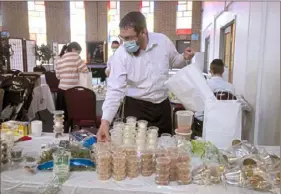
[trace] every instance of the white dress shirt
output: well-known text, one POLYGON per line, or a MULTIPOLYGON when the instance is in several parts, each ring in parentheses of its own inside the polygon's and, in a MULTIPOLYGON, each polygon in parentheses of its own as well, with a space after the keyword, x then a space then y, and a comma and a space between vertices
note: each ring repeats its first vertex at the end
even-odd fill
POLYGON ((234 96, 235 94, 235 90, 232 84, 224 80, 222 77, 218 76, 213 76, 211 79, 207 80, 207 82, 213 92, 223 91, 226 90, 230 91, 234 96))
POLYGON ((186 63, 183 55, 178 53, 174 45, 170 39, 163 34, 157 33, 149 33, 148 37, 149 41, 146 50, 141 50, 139 56, 135 56, 132 54, 128 53, 122 44, 115 53, 111 61, 111 72, 108 81, 106 97, 102 108, 103 110, 103 114, 102 119, 112 122, 112 121, 116 114, 121 102, 125 96, 133 97, 133 98, 151 102, 154 103, 160 103, 168 98, 168 90, 164 85, 169 77, 168 73, 170 67, 183 67, 186 63))
POLYGON ((107 64, 106 71, 110 71, 111 67, 111 62, 114 55, 114 54, 110 56, 107 62, 107 64))

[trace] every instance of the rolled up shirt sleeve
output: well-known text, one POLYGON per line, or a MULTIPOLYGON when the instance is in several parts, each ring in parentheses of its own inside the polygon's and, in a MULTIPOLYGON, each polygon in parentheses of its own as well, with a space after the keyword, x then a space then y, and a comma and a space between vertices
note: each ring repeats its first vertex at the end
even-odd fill
POLYGON ((167 48, 169 48, 170 65, 173 68, 181 68, 187 65, 186 60, 184 58, 183 54, 179 54, 175 47, 175 46, 171 40, 167 37, 167 48))
POLYGON ((121 51, 117 53, 115 53, 116 57, 112 58, 111 63, 112 64, 111 68, 111 72, 108 79, 107 86, 107 91, 106 95, 105 100, 102 107, 103 114, 102 115, 102 119, 105 120, 109 121, 111 123, 115 116, 119 108, 121 102, 124 97, 126 92, 127 78, 126 64, 125 63, 121 56, 125 54, 121 51))

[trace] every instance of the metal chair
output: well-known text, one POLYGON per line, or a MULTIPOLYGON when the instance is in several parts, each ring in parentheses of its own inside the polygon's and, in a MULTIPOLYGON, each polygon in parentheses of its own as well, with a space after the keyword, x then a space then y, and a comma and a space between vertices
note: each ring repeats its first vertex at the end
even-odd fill
POLYGON ((96 109, 96 97, 95 93, 91 90, 83 87, 78 86, 67 90, 65 92, 65 97, 68 116, 68 121, 71 128, 72 129, 76 128, 77 125, 80 128, 91 128, 91 132, 96 133, 99 126, 99 123, 97 122, 96 109))

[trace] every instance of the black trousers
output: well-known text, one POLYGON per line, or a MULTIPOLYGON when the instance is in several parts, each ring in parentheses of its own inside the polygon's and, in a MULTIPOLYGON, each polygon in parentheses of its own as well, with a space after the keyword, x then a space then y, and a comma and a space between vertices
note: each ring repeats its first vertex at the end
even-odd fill
POLYGON ((56 106, 56 110, 63 110, 64 112, 64 133, 68 133, 69 132, 69 128, 70 124, 68 122, 68 115, 66 103, 65 98, 65 90, 58 89, 60 90, 57 93, 56 106))
POLYGON ((144 120, 148 121, 148 126, 155 126, 159 128, 159 134, 166 133, 172 133, 172 121, 171 110, 171 106, 170 102, 168 98, 162 102, 158 104, 156 104, 149 102, 141 100, 138 100, 131 97, 125 97, 124 113, 124 117, 133 116, 137 118, 139 120, 144 120))

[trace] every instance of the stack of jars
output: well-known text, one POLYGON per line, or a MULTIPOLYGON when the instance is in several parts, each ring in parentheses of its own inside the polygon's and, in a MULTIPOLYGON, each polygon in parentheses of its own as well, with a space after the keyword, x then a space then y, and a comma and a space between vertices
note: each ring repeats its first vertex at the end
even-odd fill
POLYGON ((136 130, 136 122, 137 122, 135 117, 127 117, 126 119, 126 123, 123 130, 123 145, 133 145, 135 144, 136 130))
POLYGON ((189 163, 190 162, 181 162, 176 165, 177 175, 177 181, 179 185, 185 185, 190 183, 191 181, 192 176, 191 175, 191 167, 189 163))
POLYGON ((124 123, 122 122, 114 122, 113 128, 114 129, 110 130, 111 138, 112 143, 113 143, 118 146, 121 145, 122 145, 123 139, 123 135, 122 137, 123 133, 124 123))
POLYGON ((152 151, 146 150, 141 153, 141 172, 142 176, 151 176, 153 174, 154 170, 153 153, 152 151))
POLYGON ((171 159, 168 157, 158 157, 156 160, 156 173, 155 180, 156 184, 163 185, 167 185, 169 184, 170 176, 170 169, 171 159))
POLYGON ((148 122, 144 120, 140 120, 137 122, 138 126, 137 132, 136 139, 137 150, 139 151, 143 151, 145 148, 146 143, 147 127, 148 122))
POLYGON ((112 164, 113 178, 114 180, 119 181, 124 180, 126 177, 126 155, 125 153, 117 152, 112 155, 112 164))
POLYGON ((136 155, 130 155, 128 156, 127 157, 127 176, 130 178, 134 178, 138 177, 139 173, 139 157, 136 155))
POLYGON ((60 110, 54 111, 54 117, 53 115, 54 121, 53 121, 54 123, 54 127, 53 125, 55 137, 59 137, 57 136, 61 135, 61 137, 64 132, 64 111, 60 110))
POLYGON ((179 159, 179 153, 175 152, 171 153, 172 152, 168 153, 168 157, 169 157, 171 161, 170 168, 170 181, 176 181, 177 179, 177 166, 179 159))
POLYGON ((158 132, 159 128, 157 127, 152 126, 148 128, 147 137, 147 149, 154 150, 157 148, 158 144, 158 132))
POLYGON ((106 151, 102 152, 98 152, 96 156, 97 171, 98 177, 101 180, 106 180, 110 179, 111 175, 111 171, 112 167, 111 162, 111 153, 106 151))

